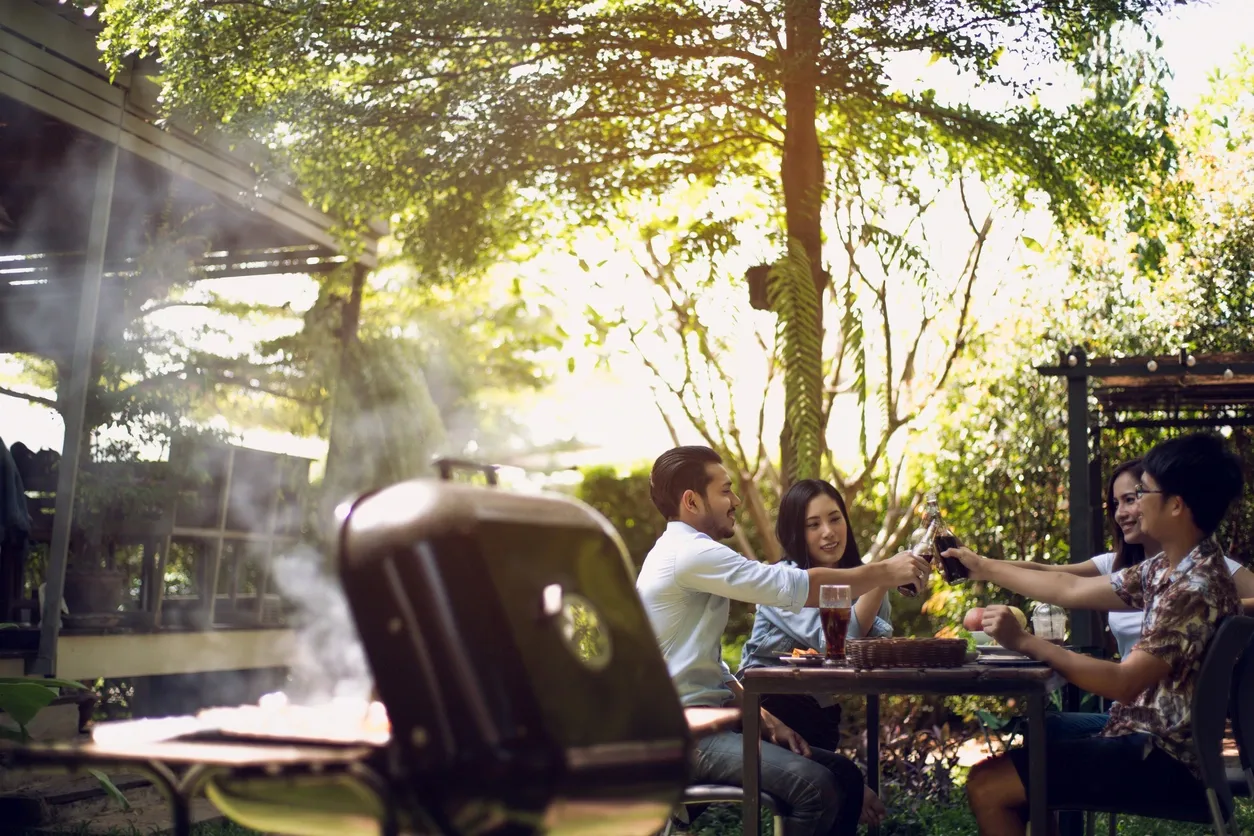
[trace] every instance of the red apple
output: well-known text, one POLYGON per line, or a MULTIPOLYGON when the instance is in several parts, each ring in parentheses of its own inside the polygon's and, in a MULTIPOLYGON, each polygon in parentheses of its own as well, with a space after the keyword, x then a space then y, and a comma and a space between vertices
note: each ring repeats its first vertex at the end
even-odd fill
POLYGON ((977 607, 969 610, 964 617, 963 622, 964 628, 971 631, 982 631, 983 627, 984 607, 977 607))

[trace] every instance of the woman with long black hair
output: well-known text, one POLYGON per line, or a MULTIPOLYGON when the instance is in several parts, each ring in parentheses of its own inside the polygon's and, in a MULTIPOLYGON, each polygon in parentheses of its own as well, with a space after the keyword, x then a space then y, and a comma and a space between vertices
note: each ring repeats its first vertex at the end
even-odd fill
MULTIPOLYGON (((860 552, 849 525, 846 505, 838 490, 825 480, 809 479, 794 483, 782 498, 775 529, 786 560, 806 570, 812 566, 852 568, 862 565, 860 552)), ((779 666, 779 657, 790 655, 794 649, 825 650, 818 609, 807 609, 795 614, 774 607, 758 606, 751 635, 744 645, 740 670, 762 666, 779 666)), ((764 695, 762 706, 813 745, 833 750, 839 746, 840 706, 831 698, 820 699, 807 695, 764 695)), ((855 599, 848 634, 851 638, 892 636, 891 610, 885 589, 875 589, 855 599)))
MULTIPOLYGON (((782 498, 775 529, 787 561, 807 570, 812 567, 855 568, 864 565, 849 525, 847 508, 837 488, 822 480, 810 479, 794 483, 782 498)), ((742 651, 741 672, 756 666, 778 666, 780 656, 790 655, 794 649, 810 649, 821 652, 826 649, 818 609, 806 608, 795 614, 775 607, 757 606, 753 630, 742 651)), ((809 695, 764 695, 760 705, 813 746, 834 751, 840 746, 840 707, 832 697, 817 698, 809 695)), ((885 588, 874 588, 855 599, 847 636, 855 638, 891 635, 890 608, 885 588)), ((879 825, 885 818, 888 811, 872 789, 864 786, 860 824, 879 825)))

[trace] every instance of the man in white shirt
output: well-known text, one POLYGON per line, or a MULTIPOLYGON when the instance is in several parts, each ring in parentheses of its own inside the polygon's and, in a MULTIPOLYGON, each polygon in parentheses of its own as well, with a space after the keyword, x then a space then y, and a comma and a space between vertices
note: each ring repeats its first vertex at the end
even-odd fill
MULTIPOLYGON (((855 597, 871 589, 926 582, 930 564, 906 552, 882 562, 849 569, 815 568, 804 570, 792 565, 771 565, 751 560, 717 541, 733 536, 735 511, 740 503, 718 453, 707 447, 692 446, 670 449, 655 461, 651 474, 651 498, 669 525, 645 560, 637 580, 638 590, 684 707, 739 705, 742 689, 721 658, 721 638, 728 620, 730 599, 795 611, 817 605, 820 585, 849 584, 855 597)), ((841 755, 810 747, 794 732, 763 710, 762 789, 784 803, 790 834, 801 836, 853 836, 860 819, 877 824, 886 810, 865 785, 859 767, 841 755)), ((743 745, 740 733, 727 732, 698 741, 694 777, 697 782, 742 785, 743 745)))

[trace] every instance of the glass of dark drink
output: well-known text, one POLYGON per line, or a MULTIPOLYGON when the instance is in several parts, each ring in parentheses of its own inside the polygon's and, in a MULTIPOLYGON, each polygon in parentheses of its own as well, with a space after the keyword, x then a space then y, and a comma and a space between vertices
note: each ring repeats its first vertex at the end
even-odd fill
POLYGON ((940 561, 940 568, 945 582, 951 584, 958 580, 969 578, 969 573, 965 565, 957 558, 943 556, 946 550, 957 548, 962 545, 957 537, 950 534, 943 534, 936 537, 934 543, 934 552, 940 561))
POLYGON ((826 657, 830 660, 845 660, 845 642, 851 618, 852 597, 849 585, 824 585, 820 587, 819 603, 820 615, 826 646, 826 657))

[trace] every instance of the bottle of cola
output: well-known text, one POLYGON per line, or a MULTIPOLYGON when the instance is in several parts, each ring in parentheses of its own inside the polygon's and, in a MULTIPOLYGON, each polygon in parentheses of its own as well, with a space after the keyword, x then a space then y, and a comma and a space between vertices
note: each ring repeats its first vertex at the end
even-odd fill
POLYGON ((951 584, 969 577, 969 572, 958 558, 943 556, 946 550, 961 547, 961 542, 941 517, 937 495, 935 492, 929 492, 926 499, 927 505, 927 514, 930 521, 929 527, 931 555, 934 566, 939 569, 945 582, 951 584))
MULTIPOLYGON (((917 528, 913 531, 910 537, 910 549, 914 554, 930 559, 929 519, 925 516, 917 528)), ((919 593, 918 583, 912 582, 896 587, 899 593, 907 597, 916 597, 919 593)))

